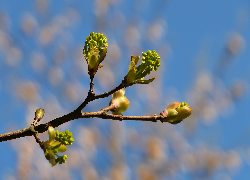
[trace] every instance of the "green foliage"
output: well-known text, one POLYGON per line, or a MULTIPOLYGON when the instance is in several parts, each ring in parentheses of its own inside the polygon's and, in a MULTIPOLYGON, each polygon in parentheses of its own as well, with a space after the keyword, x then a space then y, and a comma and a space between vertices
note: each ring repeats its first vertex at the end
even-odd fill
POLYGON ((68 155, 65 155, 61 156, 55 155, 57 156, 56 163, 57 163, 61 164, 66 162, 66 160, 68 157, 68 155))
POLYGON ((160 66, 160 56, 156 52, 155 50, 151 51, 149 50, 146 52, 142 52, 142 60, 141 64, 137 67, 136 75, 135 79, 140 79, 145 77, 145 76, 150 74, 150 72, 154 70, 157 71, 159 66, 160 66))
POLYGON ((55 140, 60 142, 65 145, 72 145, 72 144, 74 140, 72 133, 73 132, 69 132, 69 130, 64 131, 66 132, 60 132, 60 134, 58 130, 57 129, 56 134, 55 140))
MULTIPOLYGON (((137 64, 139 62, 140 56, 131 56, 131 61, 128 72, 124 79, 122 83, 122 87, 127 87, 134 84, 148 84, 154 80, 154 77, 145 81, 144 78, 145 76, 150 74, 151 71, 157 71, 160 64, 160 57, 155 50, 151 51, 149 50, 146 52, 142 52, 142 62, 138 67, 137 64)), ((58 162, 60 164, 65 163, 68 156, 66 155, 59 156, 57 153, 62 153, 67 150, 66 145, 72 145, 74 139, 72 133, 67 130, 64 132, 55 131, 51 125, 48 129, 49 135, 49 139, 42 145, 45 155, 46 159, 50 162, 51 166, 55 166, 58 162)), ((104 59, 106 55, 108 46, 107 39, 103 34, 91 32, 88 38, 86 38, 85 45, 83 51, 84 56, 88 63, 88 70, 90 75, 95 75, 98 69, 98 68, 102 67, 101 63, 104 59)), ((182 103, 176 102, 168 106, 161 114, 164 118, 163 122, 168 122, 172 124, 176 124, 181 122, 184 119, 190 116, 193 109, 190 108, 187 103, 183 102, 182 103)), ((113 93, 112 98, 109 104, 112 114, 117 115, 122 115, 122 113, 128 109, 130 103, 128 99, 124 96, 126 90, 122 88, 117 91, 113 93)), ((41 119, 44 115, 44 109, 38 109, 35 114, 37 119, 41 119)), ((33 125, 31 130, 35 132, 33 125)), ((90 79, 93 80, 93 77, 90 79)))
POLYGON ((46 159, 50 162, 51 166, 55 166, 58 162, 60 164, 65 163, 68 156, 66 155, 61 156, 56 153, 62 153, 66 151, 67 150, 66 145, 72 145, 73 140, 74 141, 72 133, 67 130, 64 132, 59 133, 58 129, 56 132, 52 126, 49 126, 48 130, 49 134, 49 140, 47 140, 44 144, 44 151, 46 159))
POLYGON ((107 40, 107 39, 103 34, 91 32, 89 36, 89 37, 86 38, 85 44, 84 48, 85 52, 89 52, 89 49, 93 47, 97 47, 99 52, 99 55, 100 57, 105 47, 108 45, 107 40))
POLYGON ((150 79, 146 80, 144 80, 144 78, 145 76, 150 74, 150 72, 154 70, 157 71, 159 66, 160 66, 160 56, 156 52, 155 50, 151 51, 149 50, 145 53, 146 52, 142 52, 142 60, 141 64, 137 67, 136 66, 138 62, 140 57, 139 56, 133 57, 135 56, 131 56, 131 62, 129 66, 129 70, 125 78, 125 87, 129 86, 133 84, 148 84, 154 80, 155 79, 154 77, 150 79))

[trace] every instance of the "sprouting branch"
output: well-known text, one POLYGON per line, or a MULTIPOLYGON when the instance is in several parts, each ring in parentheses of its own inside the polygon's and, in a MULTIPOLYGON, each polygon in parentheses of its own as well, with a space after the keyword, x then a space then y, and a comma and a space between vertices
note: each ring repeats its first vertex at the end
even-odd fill
MULTIPOLYGON (((164 117, 161 115, 142 116, 130 116, 118 115, 108 114, 106 110, 110 110, 114 107, 109 107, 105 108, 97 112, 83 112, 80 114, 75 111, 61 117, 55 119, 47 123, 38 125, 33 129, 39 133, 43 133, 43 132, 47 131, 49 126, 56 127, 60 126, 62 124, 75 119, 84 118, 92 118, 97 117, 95 118, 109 119, 122 121, 123 120, 127 120, 146 121, 157 122, 157 120, 159 120, 163 122, 164 117)), ((32 136, 34 133, 29 129, 31 128, 26 128, 21 130, 3 134, 0 135, 0 142, 14 139, 27 136, 32 136)))
MULTIPOLYGON (((126 120, 146 121, 157 122, 157 120, 164 122, 168 122, 172 124, 180 123, 182 120, 190 116, 193 109, 189 107, 187 103, 176 102, 168 106, 160 115, 140 116, 125 116, 120 113, 127 110, 129 106, 129 100, 124 96, 125 92, 124 88, 128 87, 134 84, 148 84, 156 78, 145 80, 144 77, 154 70, 156 71, 160 65, 160 56, 154 51, 147 51, 147 53, 142 52, 142 65, 137 66, 140 56, 131 56, 131 61, 127 75, 125 76, 120 85, 115 88, 114 89, 99 95, 95 95, 93 87, 94 85, 94 77, 98 70, 98 68, 102 67, 101 63, 106 56, 108 43, 106 37, 102 34, 92 32, 86 40, 83 52, 85 58, 88 64, 88 73, 90 76, 90 88, 87 97, 78 108, 66 115, 54 119, 47 123, 38 125, 37 124, 42 118, 44 114, 44 109, 38 109, 35 114, 35 120, 30 127, 20 130, 3 134, 0 134, 0 142, 33 135, 41 147, 44 145, 38 137, 38 133, 43 133, 49 129, 55 128, 69 121, 81 118, 97 118, 117 120, 121 121, 126 120), (110 96, 111 94, 112 96, 109 106, 97 112, 82 112, 83 108, 90 102, 102 98, 110 96), (108 110, 113 113, 109 115, 108 110)), ((51 160, 50 158, 46 157, 46 158, 51 160)))

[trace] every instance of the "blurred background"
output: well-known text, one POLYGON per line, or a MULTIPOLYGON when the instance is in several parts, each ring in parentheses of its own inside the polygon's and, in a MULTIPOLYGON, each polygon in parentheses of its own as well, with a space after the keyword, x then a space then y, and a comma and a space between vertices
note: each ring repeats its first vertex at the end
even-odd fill
MULTIPOLYGON (((53 119, 66 114, 77 108, 86 98, 90 81, 87 72, 87 64, 82 52, 86 37, 92 32, 104 33, 108 40, 108 53, 94 80, 94 90, 97 95, 117 87, 127 73, 131 55, 137 56, 148 50, 156 50, 161 57, 161 66, 147 78, 157 77, 150 85, 135 85, 126 89, 126 95, 130 102, 130 107, 123 115, 147 115, 158 114, 174 101, 187 102, 194 109, 191 117, 176 125, 161 122, 117 121, 94 118, 90 119, 77 119, 55 129, 61 131, 68 129, 73 132, 75 141, 66 152, 69 157, 66 163, 52 168, 33 137, 27 137, 0 143, 0 179, 12 180, 19 179, 75 179, 98 180, 183 180, 202 180, 211 179, 220 180, 247 179, 250 175, 249 167, 250 159, 249 83, 250 75, 250 52, 248 44, 250 40, 250 31, 249 18, 250 0, 193 1, 177 0, 109 0, 79 1, 75 0, 53 1, 46 0, 24 1, 0 1, 0 134, 28 127, 33 121, 35 111, 39 108, 45 109, 45 116, 40 123, 46 123, 53 119)), ((97 111, 107 106, 111 97, 90 102, 82 111, 97 111)), ((44 141, 48 139, 48 132, 38 135, 44 141)))

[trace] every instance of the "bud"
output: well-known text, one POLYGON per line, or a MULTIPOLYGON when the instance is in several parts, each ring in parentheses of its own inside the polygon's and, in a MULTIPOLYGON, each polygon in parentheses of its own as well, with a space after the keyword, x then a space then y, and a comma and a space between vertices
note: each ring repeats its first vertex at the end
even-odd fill
POLYGON ((44 109, 37 109, 35 113, 35 120, 36 118, 39 122, 43 117, 45 112, 44 109))
POLYGON ((110 105, 114 104, 115 108, 114 110, 111 110, 112 114, 117 115, 122 115, 121 112, 123 112, 127 110, 129 106, 130 103, 128 99, 124 96, 125 92, 125 89, 121 89, 119 90, 114 93, 113 92, 112 98, 110 102, 110 105))
POLYGON ((124 97, 125 91, 125 89, 123 88, 119 90, 114 93, 113 92, 112 98, 115 99, 120 97, 124 97))
POLYGON ((133 84, 148 84, 154 80, 155 79, 154 77, 150 79, 146 80, 144 80, 144 78, 145 76, 150 74, 150 72, 154 70, 157 71, 159 66, 160 66, 160 56, 156 52, 155 50, 151 51, 149 50, 146 52, 142 52, 142 60, 141 64, 137 66, 140 56, 138 56, 134 57, 132 54, 131 58, 131 62, 129 66, 129 70, 127 74, 124 78, 125 82, 124 86, 127 87, 133 84))
POLYGON ((176 124, 181 122, 184 119, 188 118, 190 116, 193 109, 189 107, 187 103, 185 102, 179 103, 181 102, 175 102, 170 105, 162 112, 161 111, 161 115, 165 117, 165 119, 161 122, 168 122, 172 124, 176 124))
POLYGON ((137 67, 136 74, 135 80, 136 79, 141 79, 145 77, 145 76, 150 74, 151 71, 157 71, 159 66, 160 66, 160 56, 156 52, 155 50, 151 51, 149 50, 146 52, 142 52, 142 60, 141 64, 137 67))
POLYGON ((104 59, 106 55, 107 51, 107 45, 108 47, 107 39, 103 34, 91 32, 89 36, 89 37, 86 38, 85 45, 83 51, 84 56, 87 61, 88 65, 88 70, 90 75, 95 75, 98 69, 98 68, 102 67, 101 63, 104 59))

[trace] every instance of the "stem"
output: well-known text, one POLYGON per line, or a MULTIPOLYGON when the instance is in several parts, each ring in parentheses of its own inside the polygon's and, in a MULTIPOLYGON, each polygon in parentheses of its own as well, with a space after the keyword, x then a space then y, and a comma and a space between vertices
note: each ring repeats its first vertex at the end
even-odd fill
POLYGON ((90 75, 90 82, 91 80, 90 85, 90 92, 94 93, 93 92, 93 88, 94 82, 93 84, 94 75, 90 75))
POLYGON ((106 108, 102 109, 103 111, 107 112, 111 110, 115 109, 115 105, 113 104, 108 107, 104 107, 106 108))

